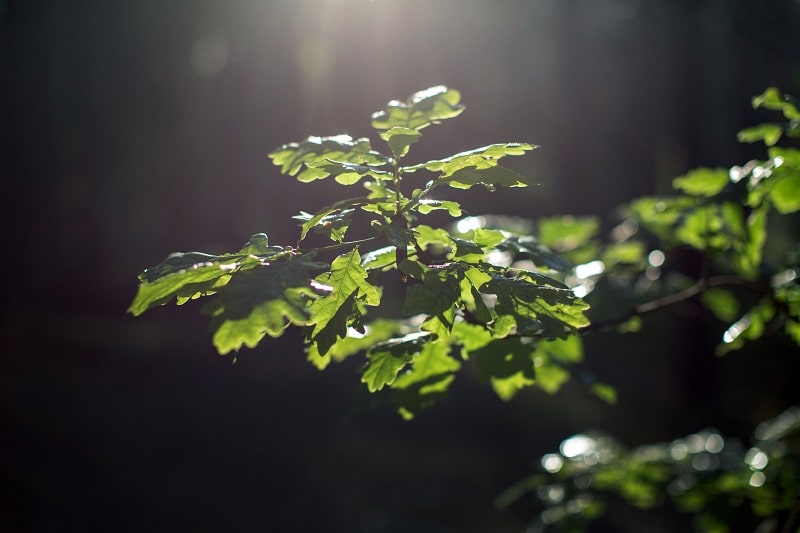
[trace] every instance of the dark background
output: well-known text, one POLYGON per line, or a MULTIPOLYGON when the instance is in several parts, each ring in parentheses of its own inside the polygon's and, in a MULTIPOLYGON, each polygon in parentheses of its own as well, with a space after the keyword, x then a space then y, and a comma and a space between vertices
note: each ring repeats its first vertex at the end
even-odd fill
MULTIPOLYGON (((779 413, 794 396, 786 355, 779 348, 715 358, 709 350, 721 333, 701 321, 662 315, 646 322, 645 334, 620 338, 600 335, 587 339, 587 365, 619 389, 619 405, 608 408, 576 384, 551 397, 532 389, 505 405, 468 374, 459 379, 450 398, 409 424, 365 395, 357 383, 358 361, 319 372, 304 360, 300 338, 294 333, 239 354, 238 363, 216 354, 197 306, 165 307, 135 319, 124 313, 136 290, 138 272, 176 250, 231 251, 261 230, 276 244, 293 243, 298 233, 290 216, 351 194, 330 182, 307 187, 279 174, 265 155, 278 145, 314 134, 372 135, 368 117, 387 101, 439 83, 458 88, 468 109, 459 119, 428 129, 411 158, 434 157, 508 139, 539 143, 543 149, 512 163, 543 186, 460 198, 469 211, 534 217, 564 213, 612 216, 614 207, 639 195, 668 192, 673 177, 694 166, 730 166, 764 154, 759 147, 737 145, 735 132, 768 117, 749 106, 749 99, 770 85, 800 94, 800 4, 796 1, 525 0, 416 0, 0 1, 0 96, 3 264, 0 473, 7 497, 0 501, 0 527, 5 531, 522 531, 535 508, 525 501, 501 514, 491 502, 501 490, 534 470, 537 458, 571 434, 590 428, 615 432, 628 445, 671 439, 710 425, 746 437, 758 420, 779 413)), ((602 526, 615 531, 682 530, 687 525, 664 514, 617 511, 602 526)))

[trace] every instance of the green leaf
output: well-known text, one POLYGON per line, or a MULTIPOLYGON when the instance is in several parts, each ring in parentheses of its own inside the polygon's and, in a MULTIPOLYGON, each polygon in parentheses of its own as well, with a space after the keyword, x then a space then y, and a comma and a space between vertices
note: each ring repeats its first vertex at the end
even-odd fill
POLYGON ((464 106, 460 104, 460 92, 443 86, 435 86, 412 94, 405 103, 395 100, 390 101, 384 111, 375 112, 372 116, 372 126, 379 130, 388 130, 397 126, 418 131, 432 124, 457 116, 464 110, 464 106))
POLYGON ((435 210, 446 210, 451 217, 458 217, 462 215, 461 207, 458 203, 453 201, 423 199, 418 201, 417 211, 421 214, 428 214, 435 210))
POLYGON ((404 172, 414 172, 421 169, 441 173, 441 177, 447 177, 464 168, 473 168, 482 170, 498 166, 498 160, 505 156, 517 156, 524 155, 526 151, 537 149, 538 146, 525 143, 500 143, 489 145, 468 151, 458 153, 443 159, 430 161, 416 165, 402 168, 404 172))
POLYGON ((362 256, 362 266, 368 271, 386 269, 390 267, 394 267, 396 263, 396 246, 388 246, 368 252, 362 256))
MULTIPOLYGON (((564 338, 569 330, 574 331, 589 324, 584 312, 589 306, 567 289, 533 283, 533 279, 548 279, 543 276, 535 278, 529 272, 523 276, 511 278, 493 274, 492 279, 480 287, 480 293, 497 295, 497 302, 494 309, 496 314, 513 318, 518 334, 528 336, 543 335, 548 338, 564 338)), ((553 280, 554 285, 561 283, 553 280)))
POLYGON ((752 107, 757 108, 762 107, 773 110, 780 110, 788 120, 800 120, 800 112, 791 100, 787 95, 782 95, 778 89, 774 87, 770 87, 762 94, 752 99, 752 107))
POLYGON ((331 265, 331 271, 317 276, 316 281, 321 286, 330 287, 330 294, 314 301, 309 308, 311 318, 308 323, 314 326, 309 338, 318 344, 319 352, 323 355, 341 338, 345 337, 349 326, 360 324, 363 314, 356 303, 361 302, 374 307, 380 303, 380 293, 378 288, 366 281, 367 273, 361 265, 361 258, 357 249, 353 249, 351 252, 338 256, 331 265))
POLYGON ((345 337, 338 340, 324 355, 320 354, 317 344, 308 344, 306 350, 309 361, 320 370, 324 370, 331 362, 341 362, 352 356, 392 337, 402 331, 403 327, 399 321, 386 319, 379 319, 365 325, 362 333, 353 328, 349 328, 345 337))
POLYGON ((178 304, 213 292, 228 283, 232 274, 256 266, 263 260, 274 260, 292 252, 284 250, 279 247, 268 247, 268 237, 263 233, 252 236, 239 253, 235 254, 213 255, 199 252, 177 253, 170 254, 163 262, 142 272, 139 276, 140 282, 136 295, 128 311, 136 316, 152 308, 169 302, 174 298, 178 299, 178 304))
POLYGON ((481 185, 490 191, 494 191, 495 186, 514 187, 528 187, 524 177, 515 171, 509 168, 500 166, 495 166, 483 169, 472 167, 462 168, 447 176, 436 180, 435 184, 446 184, 453 188, 464 189, 469 189, 475 185, 481 185))
POLYGON ((689 195, 694 196, 710 197, 719 194, 725 186, 730 181, 728 171, 723 169, 717 169, 699 168, 673 180, 673 186, 689 195))
POLYGON ((302 211, 291 218, 304 222, 301 232, 301 240, 306 236, 309 229, 313 229, 315 233, 321 234, 325 235, 332 240, 339 243, 343 242, 345 234, 351 223, 352 216, 356 210, 349 208, 347 209, 327 211, 324 216, 314 215, 302 211))
POLYGON ((420 132, 410 128, 399 126, 395 126, 388 130, 380 133, 380 137, 386 141, 395 157, 398 158, 405 156, 408 152, 410 146, 418 141, 421 136, 420 132))
POLYGON ((304 221, 301 229, 300 240, 305 238, 309 230, 319 227, 321 225, 324 227, 326 221, 337 220, 335 214, 343 210, 347 211, 354 207, 370 203, 370 200, 364 197, 356 197, 338 201, 323 208, 313 215, 303 212, 293 218, 304 221))
POLYGON ((566 342, 572 339, 578 339, 574 335, 562 340, 544 341, 537 342, 535 351, 533 357, 536 375, 536 385, 549 394, 553 394, 557 392, 565 382, 569 381, 570 373, 564 366, 553 360, 559 355, 551 356, 551 349, 557 354, 558 348, 553 348, 559 346, 552 344, 558 342, 566 342))
POLYGON ((381 390, 384 386, 393 384, 401 370, 411 361, 413 356, 421 352, 430 339, 430 334, 426 332, 418 332, 408 334, 399 338, 394 338, 374 345, 367 353, 367 365, 360 380, 366 384, 369 391, 374 392, 381 390))
POLYGON ((725 322, 730 322, 736 319, 739 314, 739 301, 735 294, 729 290, 725 289, 712 287, 704 291, 701 295, 700 299, 704 306, 711 311, 716 318, 725 322))
POLYGON ((774 146, 779 140, 783 133, 783 129, 780 125, 771 123, 765 123, 754 127, 744 129, 738 132, 737 137, 738 141, 746 143, 752 143, 762 141, 768 146, 774 146))
POLYGON ((398 376, 391 386, 396 389, 406 389, 419 384, 431 384, 432 378, 438 378, 437 381, 461 369, 461 363, 449 355, 450 345, 444 342, 426 342, 419 353, 413 357, 410 369, 398 376))
POLYGON ((612 243, 607 246, 603 253, 602 260, 606 265, 629 264, 641 264, 644 260, 646 250, 643 242, 630 240, 631 241, 618 242, 612 243))
POLYGON ((337 183, 344 185, 351 185, 357 183, 362 177, 371 176, 379 180, 384 179, 391 179, 392 175, 390 172, 382 171, 370 166, 357 164, 344 161, 337 161, 329 158, 306 162, 307 170, 298 175, 298 180, 302 182, 309 182, 318 179, 322 179, 332 175, 337 183))
POLYGON ((331 160, 341 163, 352 163, 358 165, 381 166, 388 162, 386 157, 379 153, 372 151, 369 139, 365 138, 354 139, 348 135, 339 135, 328 137, 310 137, 300 143, 294 142, 283 145, 269 154, 274 164, 281 167, 281 173, 296 176, 303 166, 307 167, 306 171, 297 177, 300 182, 308 182, 329 176, 330 172, 323 167, 313 167, 314 163, 319 162, 323 165, 331 160))
POLYGON ((489 381, 498 396, 504 401, 508 401, 523 388, 534 384, 536 375, 532 358, 533 347, 529 344, 522 344, 518 338, 495 339, 481 347, 471 351, 471 356, 475 359, 477 375, 481 381, 489 381))
POLYGON ((422 328, 444 337, 452 328, 455 316, 455 308, 461 294, 460 282, 464 277, 464 271, 456 264, 452 264, 440 267, 432 265, 424 275, 423 283, 410 286, 407 290, 406 300, 403 307, 403 313, 407 316, 422 314, 429 316, 422 328))
POLYGON ((316 295, 311 283, 309 270, 321 267, 307 257, 300 257, 280 262, 265 264, 237 274, 227 285, 219 289, 216 297, 203 308, 203 312, 210 315, 214 344, 220 354, 225 354, 245 346, 254 348, 266 334, 275 337, 280 336, 288 324, 306 325, 308 320, 307 302, 316 295))

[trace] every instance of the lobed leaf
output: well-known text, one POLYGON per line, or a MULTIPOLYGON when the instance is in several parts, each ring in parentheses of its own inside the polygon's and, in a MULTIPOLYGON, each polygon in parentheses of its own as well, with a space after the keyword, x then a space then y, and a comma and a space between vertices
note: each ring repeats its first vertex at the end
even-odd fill
POLYGON ((281 173, 294 176, 306 165, 306 170, 296 177, 300 182, 308 182, 324 178, 331 175, 331 169, 325 168, 326 163, 332 165, 348 163, 357 165, 382 166, 388 162, 386 156, 372 150, 369 139, 365 138, 354 139, 348 135, 338 135, 327 137, 320 137, 312 136, 301 142, 286 143, 269 154, 274 164, 281 167, 281 173), (317 162, 321 166, 313 166, 317 162))
POLYGON ((526 151, 537 149, 538 146, 526 143, 498 143, 463 152, 458 153, 446 158, 438 160, 433 160, 423 163, 403 168, 404 172, 414 172, 421 169, 425 169, 434 172, 441 173, 442 177, 446 177, 462 169, 472 167, 479 169, 487 169, 498 165, 498 160, 505 156, 515 156, 524 155, 526 151))
POLYGON ((230 282, 220 289, 214 299, 203 308, 203 312, 210 315, 214 344, 220 354, 225 354, 245 346, 254 348, 265 335, 279 337, 288 325, 306 325, 309 319, 307 302, 318 295, 310 280, 310 271, 322 265, 302 256, 275 263, 263 263, 251 269, 238 273, 230 282))
POLYGON ((367 353, 367 365, 362 375, 361 381, 366 384, 369 391, 374 392, 380 390, 385 386, 393 383, 402 369, 411 361, 413 356, 421 352, 430 339, 430 334, 426 332, 418 332, 408 334, 402 337, 390 339, 379 343, 370 348, 367 353))
POLYGON ((228 283, 232 274, 253 267, 263 261, 273 260, 293 252, 277 247, 269 247, 267 235, 261 233, 252 236, 238 254, 213 255, 199 252, 177 253, 171 254, 160 264, 145 270, 139 275, 140 283, 133 301, 127 311, 137 316, 154 307, 165 304, 175 298, 181 303, 213 292, 228 283))
POLYGON ((348 327, 361 324, 363 313, 359 308, 358 303, 375 306, 381 302, 379 289, 367 281, 367 273, 361 265, 361 257, 356 247, 350 252, 339 256, 331 263, 331 271, 317 276, 316 283, 330 288, 329 294, 316 300, 309 306, 310 318, 308 323, 313 326, 310 336, 312 342, 317 343, 320 354, 324 355, 339 339, 346 336, 348 327))
POLYGON ((436 86, 414 93, 404 102, 393 100, 388 103, 385 110, 372 113, 372 126, 379 130, 389 130, 395 127, 400 127, 418 131, 430 125, 459 115, 464 110, 464 106, 460 104, 460 91, 441 86, 436 86))
POLYGON ((390 129, 379 134, 382 139, 386 141, 395 157, 398 158, 405 156, 408 152, 410 146, 418 141, 421 136, 419 131, 407 127, 395 126, 390 129))

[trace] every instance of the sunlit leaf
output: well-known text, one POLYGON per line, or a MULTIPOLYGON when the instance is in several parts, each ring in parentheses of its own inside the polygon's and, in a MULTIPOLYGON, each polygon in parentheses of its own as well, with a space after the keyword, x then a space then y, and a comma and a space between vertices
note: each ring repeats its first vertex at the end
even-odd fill
POLYGON ((761 95, 757 96, 752 99, 752 104, 754 108, 762 107, 773 110, 780 110, 788 120, 800 120, 800 111, 789 96, 784 95, 775 87, 770 87, 764 91, 761 95))
POLYGON ((696 196, 710 197, 718 194, 725 186, 730 181, 728 171, 723 169, 717 169, 699 168, 673 180, 673 185, 676 189, 680 190, 689 195, 696 196))
POLYGON ((532 358, 533 346, 521 343, 517 338, 495 339, 482 347, 471 351, 471 358, 475 359, 477 375, 480 380, 490 382, 497 395, 503 400, 507 401, 514 397, 521 389, 535 384, 536 375, 532 358))
POLYGON ((751 143, 762 141, 768 146, 772 146, 780 140, 784 130, 780 125, 771 123, 766 123, 753 127, 744 129, 738 132, 737 138, 740 142, 751 143))
MULTIPOLYGON (((510 278, 494 274, 490 281, 481 286, 480 292, 486 294, 494 294, 498 297, 494 310, 497 315, 505 315, 513 318, 518 333, 522 335, 543 335, 548 338, 564 338, 567 334, 567 328, 574 330, 588 325, 589 321, 583 312, 590 306, 577 297, 568 289, 538 284, 531 281, 531 276, 510 278)), ((554 280, 553 285, 560 283, 554 280)))
POLYGON ((481 169, 474 167, 468 167, 462 168, 447 176, 438 180, 437 183, 449 185, 451 187, 461 189, 469 189, 475 185, 482 185, 488 190, 493 191, 495 186, 512 187, 528 187, 524 177, 515 171, 509 168, 500 166, 492 166, 492 167, 481 169))
POLYGON ((628 241, 611 243, 605 249, 601 260, 607 265, 611 266, 619 264, 639 264, 644 261, 646 249, 643 242, 630 240, 628 241))
POLYGON ((269 154, 274 164, 281 167, 281 173, 296 176, 303 166, 307 166, 307 173, 297 177, 301 182, 308 182, 329 176, 330 172, 322 167, 313 167, 313 163, 331 160, 341 163, 350 163, 358 165, 380 166, 387 163, 387 158, 378 152, 372 151, 369 139, 365 138, 354 139, 348 135, 339 135, 328 137, 310 137, 303 141, 285 144, 269 154))
POLYGON ((316 282, 331 289, 331 293, 314 301, 309 308, 311 315, 309 324, 314 326, 310 336, 313 342, 317 343, 320 354, 324 355, 337 340, 346 336, 348 327, 359 324, 362 314, 357 304, 361 302, 374 307, 380 303, 380 294, 379 289, 367 281, 367 273, 361 265, 361 259, 358 250, 354 248, 351 252, 338 256, 331 265, 331 271, 317 276, 316 282))
POLYGON ((393 383, 402 369, 411 361, 413 356, 419 354, 430 340, 430 334, 426 332, 419 332, 406 335, 402 337, 390 339, 379 343, 370 348, 367 353, 367 365, 363 372, 361 381, 366 384, 369 391, 374 392, 380 390, 385 386, 393 383))
POLYGON ((199 252, 177 253, 170 254, 165 261, 140 273, 140 284, 136 295, 128 311, 136 316, 154 307, 167 303, 176 297, 179 304, 191 299, 213 292, 228 283, 231 275, 239 271, 252 268, 262 261, 282 257, 289 253, 278 247, 269 247, 267 236, 263 234, 255 234, 250 239, 238 254, 211 255, 199 252))
POLYGON ((410 146, 419 140, 421 133, 417 130, 406 127, 399 126, 395 126, 390 129, 380 133, 380 137, 386 141, 395 157, 402 157, 407 154, 410 146))
POLYGON ((432 378, 440 378, 458 371, 461 367, 461 363, 449 355, 450 349, 449 344, 442 342, 426 342, 419 353, 413 357, 411 366, 394 381, 391 386, 396 389, 405 389, 421 383, 431 383, 432 378))
POLYGON ((712 287, 704 291, 701 295, 701 300, 704 306, 710 310, 716 318, 724 322, 730 322, 736 319, 739 314, 739 301, 735 294, 731 291, 726 289, 712 287))
POLYGON ((464 168, 474 168, 480 170, 491 168, 498 165, 498 160, 505 156, 517 156, 524 155, 526 151, 535 150, 538 146, 525 143, 501 143, 494 144, 463 152, 458 153, 444 159, 434 160, 404 168, 404 172, 412 172, 422 169, 440 173, 442 177, 447 177, 464 168))
POLYGON ((373 113, 372 118, 372 126, 379 130, 389 130, 394 127, 402 127, 418 131, 432 124, 457 116, 464 110, 464 106, 460 104, 460 92, 443 86, 436 86, 425 90, 414 93, 404 102, 393 100, 388 103, 385 110, 373 113))
POLYGON ((310 270, 319 268, 319 264, 301 257, 272 264, 262 264, 257 267, 239 273, 215 295, 214 299, 204 307, 203 311, 211 316, 211 327, 214 344, 220 354, 225 354, 245 346, 252 348, 267 334, 273 337, 280 336, 289 324, 306 325, 309 319, 307 303, 316 294, 310 281, 310 270))
POLYGON ((308 344, 306 350, 308 360, 320 370, 324 370, 331 362, 340 362, 394 336, 403 330, 403 325, 397 320, 379 319, 365 325, 362 333, 350 327, 346 336, 338 340, 323 356, 320 352, 316 343, 308 344))
POLYGON ((424 199, 419 201, 417 209, 420 214, 427 214, 435 210, 446 210, 451 217, 458 217, 462 215, 461 207, 457 202, 444 200, 436 200, 424 199))

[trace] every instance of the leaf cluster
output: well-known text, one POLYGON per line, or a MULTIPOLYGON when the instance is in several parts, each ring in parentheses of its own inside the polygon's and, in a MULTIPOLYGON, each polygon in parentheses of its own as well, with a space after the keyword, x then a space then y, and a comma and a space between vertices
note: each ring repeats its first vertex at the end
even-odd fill
POLYGON ((572 335, 588 325, 587 306, 559 277, 572 264, 532 236, 505 228, 434 227, 421 223, 424 217, 437 210, 454 219, 463 216, 459 202, 444 197, 447 189, 526 187, 529 180, 500 161, 534 150, 537 146, 522 142, 497 143, 409 166, 403 162, 413 145, 421 139, 424 128, 458 116, 464 110, 459 92, 441 85, 414 93, 405 101, 394 100, 372 116, 372 124, 388 151, 374 149, 371 139, 340 135, 309 138, 283 145, 268 155, 282 173, 308 184, 331 178, 344 187, 360 186, 361 192, 293 217, 300 223, 299 238, 293 246, 269 246, 266 234, 255 235, 239 252, 217 256, 195 252, 175 254, 141 274, 139 290, 129 310, 134 316, 175 299, 179 303, 203 297, 209 300, 202 310, 210 316, 214 344, 221 355, 256 346, 265 336, 278 337, 290 326, 303 328, 308 359, 319 369, 359 354, 364 356, 361 380, 370 392, 391 389, 400 414, 408 418, 446 391, 465 361, 474 360, 478 377, 491 385, 501 399, 510 399, 519 389, 534 384, 554 393, 582 358, 580 338, 572 335), (387 317, 383 283, 388 281, 403 288, 401 316, 387 317), (328 244, 309 246, 312 234, 327 240, 328 244), (358 231, 358 240, 345 240, 352 231, 358 231))

